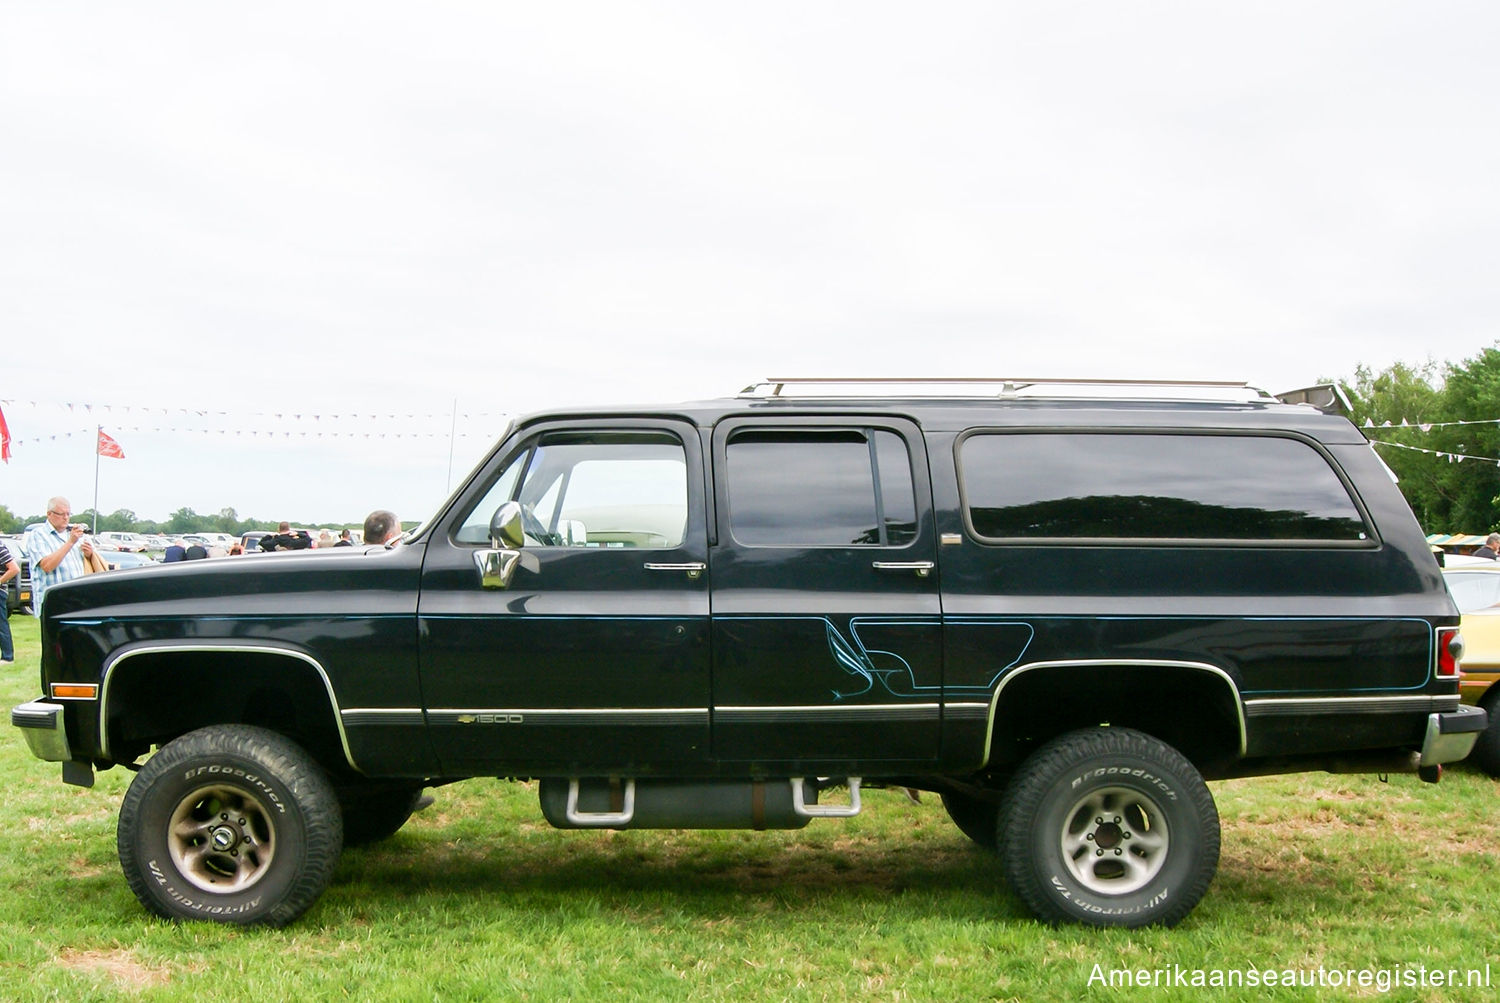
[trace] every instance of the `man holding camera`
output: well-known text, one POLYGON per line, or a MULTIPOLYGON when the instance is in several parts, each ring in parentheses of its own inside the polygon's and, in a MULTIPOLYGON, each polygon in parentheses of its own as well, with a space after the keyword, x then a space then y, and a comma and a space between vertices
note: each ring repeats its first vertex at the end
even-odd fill
POLYGON ((84 557, 93 553, 92 544, 86 540, 80 542, 88 528, 83 524, 69 525, 67 520, 71 515, 71 505, 65 497, 54 497, 48 501, 46 523, 31 526, 25 535, 24 548, 32 565, 33 613, 40 617, 43 597, 48 588, 82 576, 84 572, 84 557))

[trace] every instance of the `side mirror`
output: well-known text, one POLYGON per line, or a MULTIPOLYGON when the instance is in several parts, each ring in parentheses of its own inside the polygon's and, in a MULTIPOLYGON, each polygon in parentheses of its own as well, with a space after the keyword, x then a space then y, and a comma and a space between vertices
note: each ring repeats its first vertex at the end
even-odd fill
POLYGON ((510 501, 501 505, 495 512, 490 522, 489 530, 493 549, 475 551, 474 559, 481 587, 487 589, 508 589, 518 566, 534 573, 540 572, 540 562, 535 554, 521 549, 524 537, 522 507, 518 502, 510 501))
POLYGON ((522 508, 519 502, 507 501, 496 510, 490 522, 489 531, 492 544, 495 548, 521 548, 524 537, 522 508))

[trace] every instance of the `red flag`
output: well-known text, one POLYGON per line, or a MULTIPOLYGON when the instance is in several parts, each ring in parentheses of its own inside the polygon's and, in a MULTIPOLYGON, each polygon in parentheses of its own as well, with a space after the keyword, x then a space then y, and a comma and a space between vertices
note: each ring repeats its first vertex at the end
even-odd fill
POLYGON ((97 453, 101 456, 124 459, 125 455, 120 445, 110 436, 103 432, 101 427, 98 431, 97 453))
POLYGON ((8 463, 11 455, 10 446, 11 438, 9 430, 3 414, 3 410, 0 410, 0 461, 8 463))

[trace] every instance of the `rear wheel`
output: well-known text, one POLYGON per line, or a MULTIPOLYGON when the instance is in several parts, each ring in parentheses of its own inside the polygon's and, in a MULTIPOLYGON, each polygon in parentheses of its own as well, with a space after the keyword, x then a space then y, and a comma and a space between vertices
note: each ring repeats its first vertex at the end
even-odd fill
POLYGON ((1187 915, 1204 894, 1218 866, 1220 824, 1212 798, 1197 769, 1175 750, 1147 734, 1124 728, 1099 728, 1069 733, 1042 747, 1023 764, 1007 793, 1000 829, 1003 862, 1009 882, 1020 898, 1043 920, 1106 926, 1173 925, 1187 915))
POLYGON ((118 853, 127 882, 144 906, 169 919, 203 919, 243 924, 285 925, 303 913, 326 888, 341 851, 342 827, 335 795, 320 767, 298 746, 276 732, 243 724, 203 728, 168 743, 139 771, 122 802, 117 829, 118 853))
POLYGON ((1500 712, 1500 689, 1496 689, 1500 684, 1495 684, 1485 700, 1480 704, 1490 715, 1489 724, 1477 739, 1469 757, 1478 767, 1491 777, 1500 777, 1500 723, 1496 719, 1497 712, 1500 712))
POLYGON ((964 792, 947 791, 941 794, 943 806, 956 826, 977 845, 992 852, 998 849, 998 829, 1001 810, 1001 800, 997 791, 992 798, 964 792))

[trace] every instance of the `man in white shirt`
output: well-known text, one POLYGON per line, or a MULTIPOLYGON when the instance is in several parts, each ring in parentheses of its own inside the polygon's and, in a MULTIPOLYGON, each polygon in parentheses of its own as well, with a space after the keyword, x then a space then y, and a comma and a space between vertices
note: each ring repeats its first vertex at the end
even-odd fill
POLYGON ((32 566, 33 613, 40 618, 44 593, 51 587, 82 576, 84 572, 84 557, 93 554, 92 544, 83 538, 87 530, 84 524, 68 525, 72 507, 66 498, 54 497, 48 500, 46 522, 28 527, 23 545, 32 566))

